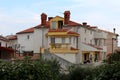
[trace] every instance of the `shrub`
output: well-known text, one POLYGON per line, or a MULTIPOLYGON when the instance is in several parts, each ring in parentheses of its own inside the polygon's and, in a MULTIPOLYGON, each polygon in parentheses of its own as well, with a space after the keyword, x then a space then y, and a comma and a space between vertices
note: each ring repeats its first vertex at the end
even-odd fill
POLYGON ((22 62, 16 62, 13 64, 9 62, 4 63, 0 63, 0 80, 59 80, 59 71, 60 69, 59 64, 56 60, 50 61, 45 60, 37 61, 32 61, 26 60, 22 62))
POLYGON ((75 68, 74 68, 70 70, 70 74, 68 75, 70 75, 70 79, 68 80, 92 80, 92 68, 87 68, 77 67, 75 68))

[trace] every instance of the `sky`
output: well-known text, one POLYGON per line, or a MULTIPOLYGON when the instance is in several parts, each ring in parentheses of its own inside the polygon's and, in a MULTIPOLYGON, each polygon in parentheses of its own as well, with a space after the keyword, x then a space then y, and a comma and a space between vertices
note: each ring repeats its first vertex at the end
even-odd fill
MULTIPOLYGON (((0 0, 0 35, 6 36, 7 35, 14 34, 20 31, 28 28, 33 27, 41 23, 40 18, 41 13, 46 13, 48 17, 54 17, 57 15, 64 17, 63 16, 64 11, 69 10, 70 10, 71 14, 70 20, 80 23, 85 22, 89 23, 87 24, 93 26, 98 26, 98 28, 110 31, 112 32, 114 27, 115 29, 116 27, 116 33, 120 34, 120 0, 0 0)), ((119 37, 119 41, 120 43, 120 39, 119 37)))

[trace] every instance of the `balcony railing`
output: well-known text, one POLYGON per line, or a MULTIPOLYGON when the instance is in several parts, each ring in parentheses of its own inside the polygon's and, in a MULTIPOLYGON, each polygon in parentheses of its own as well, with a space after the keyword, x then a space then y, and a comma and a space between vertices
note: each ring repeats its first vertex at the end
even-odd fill
POLYGON ((54 44, 50 44, 51 48, 54 49, 70 49, 70 44, 68 43, 56 43, 54 44))
POLYGON ((55 52, 58 53, 56 52, 61 53, 74 53, 78 52, 77 48, 76 50, 71 49, 71 47, 69 43, 56 43, 54 44, 50 44, 50 52, 55 53, 55 52))

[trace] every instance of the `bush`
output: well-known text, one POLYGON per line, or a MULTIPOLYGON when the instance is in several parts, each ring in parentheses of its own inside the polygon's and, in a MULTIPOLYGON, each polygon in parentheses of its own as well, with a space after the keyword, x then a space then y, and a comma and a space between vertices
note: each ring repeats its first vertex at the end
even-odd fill
MULTIPOLYGON (((95 80, 119 80, 120 78, 120 62, 117 62, 113 64, 107 64, 102 66, 98 68, 97 69, 98 73, 95 77, 95 80)), ((96 73, 97 73, 97 72, 96 71, 96 73)))
POLYGON ((70 75, 69 73, 70 79, 68 80, 92 80, 92 68, 87 68, 78 67, 74 68, 70 70, 70 75))
POLYGON ((22 62, 17 62, 13 64, 9 62, 4 63, 0 63, 0 80, 59 80, 59 74, 60 68, 59 64, 56 60, 50 61, 45 60, 37 61, 30 61, 26 60, 22 62))
POLYGON ((115 62, 117 62, 115 61, 120 62, 120 51, 116 51, 116 52, 108 56, 108 63, 110 63, 110 64, 115 62))

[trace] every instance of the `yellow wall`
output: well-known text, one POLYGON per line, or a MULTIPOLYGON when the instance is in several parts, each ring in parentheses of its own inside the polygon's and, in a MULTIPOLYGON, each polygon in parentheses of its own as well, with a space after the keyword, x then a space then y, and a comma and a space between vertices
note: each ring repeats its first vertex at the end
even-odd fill
POLYGON ((64 18, 57 16, 56 17, 50 20, 50 28, 52 25, 52 21, 56 21, 56 29, 58 29, 58 21, 61 20, 63 21, 63 25, 64 23, 64 18))

